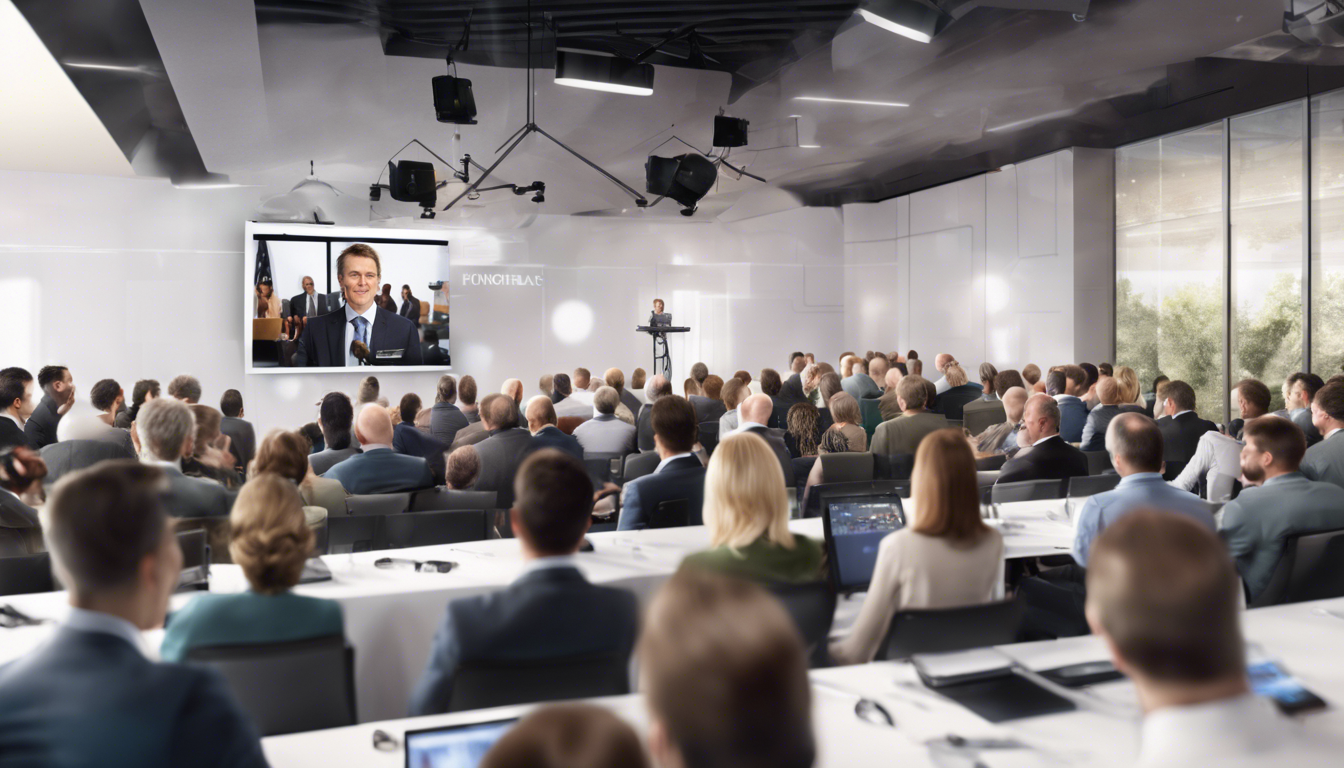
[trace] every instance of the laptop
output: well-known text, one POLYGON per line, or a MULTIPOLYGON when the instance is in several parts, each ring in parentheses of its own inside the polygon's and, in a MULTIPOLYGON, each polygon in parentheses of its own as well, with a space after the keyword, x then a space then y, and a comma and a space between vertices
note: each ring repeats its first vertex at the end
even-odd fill
POLYGON ((458 725, 406 732, 404 739, 405 768, 476 768, 490 748, 516 723, 517 718, 495 721, 458 725))
POLYGON ((881 540, 889 534, 905 527, 906 521, 901 500, 894 490, 890 492, 829 495, 824 499, 823 526, 827 556, 838 592, 866 591, 871 580, 881 540))

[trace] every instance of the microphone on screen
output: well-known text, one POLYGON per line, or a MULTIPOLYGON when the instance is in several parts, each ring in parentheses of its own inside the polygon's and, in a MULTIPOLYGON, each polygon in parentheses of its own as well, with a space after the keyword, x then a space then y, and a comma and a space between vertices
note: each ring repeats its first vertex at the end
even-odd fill
POLYGON ((368 346, 363 342, 357 340, 352 342, 350 349, 351 354, 359 361, 360 366, 371 365, 369 359, 371 355, 368 346))

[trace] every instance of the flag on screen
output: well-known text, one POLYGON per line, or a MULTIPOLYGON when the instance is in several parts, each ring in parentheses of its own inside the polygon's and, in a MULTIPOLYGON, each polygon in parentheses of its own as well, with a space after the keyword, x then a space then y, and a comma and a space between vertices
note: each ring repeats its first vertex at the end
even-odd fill
POLYGON ((271 264, 266 240, 258 240, 256 260, 254 275, 254 285, 259 285, 264 281, 273 283, 271 264))

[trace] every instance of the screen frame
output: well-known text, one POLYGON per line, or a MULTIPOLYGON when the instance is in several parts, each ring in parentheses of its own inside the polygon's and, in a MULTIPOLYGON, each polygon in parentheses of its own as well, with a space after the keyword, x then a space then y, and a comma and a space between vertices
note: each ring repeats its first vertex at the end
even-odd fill
POLYGON ((412 737, 425 734, 436 733, 486 726, 498 725, 507 723, 516 725, 522 717, 512 717, 452 724, 429 728, 410 730, 403 732, 402 747, 405 768, 415 768, 411 763, 410 741, 412 737))
POLYGON ((401 365, 392 366, 324 367, 254 367, 252 349, 253 279, 256 252, 255 244, 258 239, 282 241, 317 242, 363 242, 373 244, 401 244, 441 246, 449 250, 449 262, 451 267, 451 246, 448 238, 440 234, 441 230, 396 229, 371 227, 339 227, 327 225, 246 221, 245 225, 241 299, 243 323, 243 337, 244 375, 282 375, 306 373, 336 373, 445 372, 453 370, 451 362, 446 366, 428 365, 415 366, 401 365))
POLYGON ((885 489, 868 487, 861 489, 843 489, 824 494, 819 500, 822 512, 824 545, 830 568, 832 581, 836 585, 837 591, 848 594, 867 591, 871 583, 871 579, 861 584, 846 584, 841 577, 840 566, 832 528, 830 510, 832 504, 838 502, 844 503, 864 499, 894 499, 897 508, 905 522, 905 526, 909 525, 908 517, 905 512, 902 499, 895 488, 889 491, 885 489))

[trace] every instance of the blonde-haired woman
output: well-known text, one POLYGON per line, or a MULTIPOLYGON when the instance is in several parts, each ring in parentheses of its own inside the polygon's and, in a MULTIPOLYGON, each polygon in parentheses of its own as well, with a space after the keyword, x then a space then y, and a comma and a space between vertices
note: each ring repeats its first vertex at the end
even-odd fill
POLYGON ((1136 405, 1142 408, 1147 407, 1144 399, 1136 372, 1130 366, 1122 366, 1115 370, 1115 377, 1119 385, 1119 405, 1136 405))
POLYGON ((774 453, 763 439, 752 433, 737 433, 729 436, 719 443, 710 460, 705 479, 703 517, 710 534, 712 548, 686 557, 683 564, 762 582, 777 583, 801 583, 823 578, 824 550, 817 541, 791 533, 788 526, 789 508, 782 470, 774 453))
POLYGON ((962 432, 956 429, 942 429, 926 436, 917 449, 912 484, 912 519, 905 528, 882 538, 870 586, 850 635, 830 646, 831 657, 839 664, 865 663, 874 659, 897 611, 908 609, 950 608, 991 602, 1002 574, 1004 552, 1001 533, 982 522, 974 456, 962 432))
POLYGON ((333 601, 296 595, 291 590, 298 583, 304 566, 312 551, 315 536, 305 522, 302 502, 293 482, 276 474, 262 473, 247 482, 240 491, 230 514, 231 532, 230 553, 234 562, 240 566, 252 589, 238 594, 201 593, 170 619, 160 652, 164 661, 175 662, 185 660, 193 648, 227 645, 277 643, 343 635, 343 619, 340 605, 333 601))

